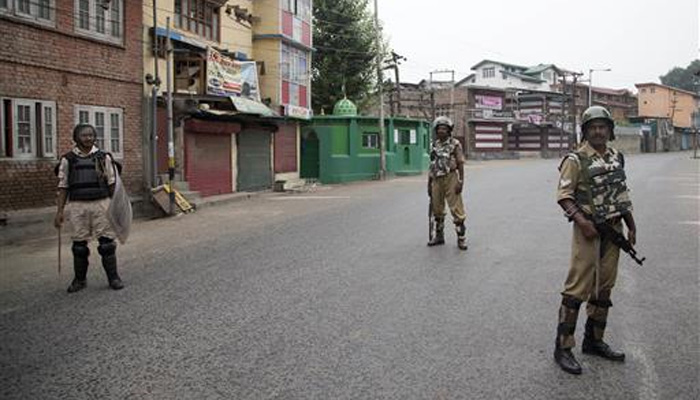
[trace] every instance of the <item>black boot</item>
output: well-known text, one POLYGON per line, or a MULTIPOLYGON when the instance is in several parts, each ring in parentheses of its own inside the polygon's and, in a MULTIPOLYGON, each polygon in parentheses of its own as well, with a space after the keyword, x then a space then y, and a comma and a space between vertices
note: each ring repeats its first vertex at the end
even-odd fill
POLYGON ((578 375, 582 373, 582 368, 574 356, 571 350, 575 345, 574 335, 581 301, 575 298, 568 296, 563 296, 561 305, 559 311, 559 315, 557 331, 557 337, 555 342, 554 359, 561 369, 569 373, 578 375))
POLYGON ((582 368, 572 353, 570 348, 562 348, 557 345, 556 344, 554 352, 554 358, 555 362, 559 365, 561 369, 568 373, 578 375, 582 373, 582 368))
POLYGON ((74 258, 74 278, 67 290, 68 293, 73 293, 81 290, 86 287, 86 278, 89 262, 89 256, 90 252, 86 241, 74 241, 72 247, 72 251, 74 258))
POLYGON ((463 250, 467 250, 468 248, 466 241, 466 228, 464 222, 465 221, 462 221, 455 225, 457 236, 457 245, 459 249, 463 250))
POLYGON ((102 257, 102 264, 107 276, 110 288, 114 290, 121 290, 124 286, 117 272, 116 246, 117 246, 113 239, 111 239, 104 237, 99 237, 99 242, 98 251, 102 257))
POLYGON ((589 317, 586 322, 584 338, 582 344, 582 353, 594 355, 613 361, 624 362, 625 358, 625 354, 611 349, 608 344, 603 341, 602 336, 606 323, 605 321, 598 321, 594 320, 589 317))
POLYGON ((440 218, 436 217, 435 220, 435 230, 433 238, 427 243, 428 246, 432 246, 441 245, 445 243, 444 238, 444 218, 440 218))
POLYGON ((622 362, 625 358, 625 353, 613 351, 603 340, 609 310, 613 305, 610 299, 611 293, 609 289, 603 289, 598 292, 596 298, 588 300, 587 309, 588 318, 586 322, 585 329, 584 339, 582 343, 582 352, 588 354, 596 355, 610 360, 622 362))

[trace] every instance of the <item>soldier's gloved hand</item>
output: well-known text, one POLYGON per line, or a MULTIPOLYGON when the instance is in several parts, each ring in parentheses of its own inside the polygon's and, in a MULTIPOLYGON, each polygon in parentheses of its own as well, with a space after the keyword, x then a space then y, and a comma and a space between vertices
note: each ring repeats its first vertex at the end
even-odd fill
POLYGON ((576 220, 576 224, 578 225, 582 232, 585 238, 591 240, 597 237, 598 233, 593 222, 584 218, 579 219, 581 220, 576 220))
POLYGON ((458 183, 455 188, 455 193, 457 194, 461 194, 463 190, 463 185, 462 183, 458 183))
POLYGON ((634 246, 636 245, 636 230, 628 230, 628 240, 631 245, 634 246))

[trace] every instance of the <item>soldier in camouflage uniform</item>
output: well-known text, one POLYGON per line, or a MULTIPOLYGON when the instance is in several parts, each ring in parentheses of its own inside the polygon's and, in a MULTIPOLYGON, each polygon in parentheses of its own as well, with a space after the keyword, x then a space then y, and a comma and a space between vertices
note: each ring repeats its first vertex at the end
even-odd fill
POLYGON ((574 222, 571 261, 569 271, 562 294, 554 356, 555 361, 564 371, 574 374, 581 374, 581 367, 570 350, 575 346, 574 334, 580 306, 585 300, 587 317, 582 348, 583 353, 595 355, 611 360, 622 362, 625 358, 624 353, 612 350, 603 340, 609 309, 612 305, 611 294, 617 276, 619 249, 606 237, 601 237, 595 226, 605 222, 619 232, 623 231, 622 220, 627 227, 628 241, 634 246, 636 239, 636 229, 624 171, 624 158, 620 152, 607 146, 607 142, 614 139, 614 120, 605 108, 598 106, 587 108, 582 117, 583 142, 579 148, 565 157, 559 167, 560 173, 557 195, 557 200, 569 220, 574 222))
POLYGON ((436 137, 431 146, 428 186, 428 193, 431 198, 432 211, 435 218, 435 233, 432 240, 428 241, 428 246, 432 246, 444 244, 445 201, 447 201, 453 220, 458 238, 457 243, 461 250, 467 250, 465 221, 466 217, 462 199, 464 176, 464 156, 460 142, 451 136, 453 124, 449 118, 441 116, 435 119, 433 126, 436 137))

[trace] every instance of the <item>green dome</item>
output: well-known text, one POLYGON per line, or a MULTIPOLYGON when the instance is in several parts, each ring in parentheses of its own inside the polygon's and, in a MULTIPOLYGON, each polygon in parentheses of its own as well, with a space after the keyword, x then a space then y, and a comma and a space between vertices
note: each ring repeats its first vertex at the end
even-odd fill
POLYGON ((338 116, 357 116, 357 108, 352 101, 345 98, 338 101, 335 105, 333 111, 333 115, 338 116))

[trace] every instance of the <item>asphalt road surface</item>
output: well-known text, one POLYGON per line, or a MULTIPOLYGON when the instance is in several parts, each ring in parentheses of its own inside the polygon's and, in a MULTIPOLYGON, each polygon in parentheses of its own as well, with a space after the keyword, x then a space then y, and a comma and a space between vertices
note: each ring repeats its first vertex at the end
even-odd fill
MULTIPOLYGON (((270 193, 234 203, 206 208, 187 216, 136 223, 128 243, 117 249, 125 290, 109 291, 93 244, 87 290, 70 295, 65 292, 71 278, 70 243, 64 238, 62 277, 56 274, 56 238, 40 238, 0 249, 0 399, 641 399, 700 399, 699 201, 699 164, 688 152, 627 156, 627 166, 638 229, 638 251, 648 259, 641 268, 623 254, 606 336, 611 345, 627 352, 627 361, 620 365, 575 351, 585 370, 581 376, 567 375, 552 360, 559 296, 568 267, 571 229, 555 202, 558 160, 529 160, 468 163, 465 196, 468 214, 468 252, 460 252, 448 217, 445 246, 428 249, 426 177, 412 177, 319 188, 302 193, 270 193)), ((580 342, 585 313, 581 311, 576 339, 580 342)))

